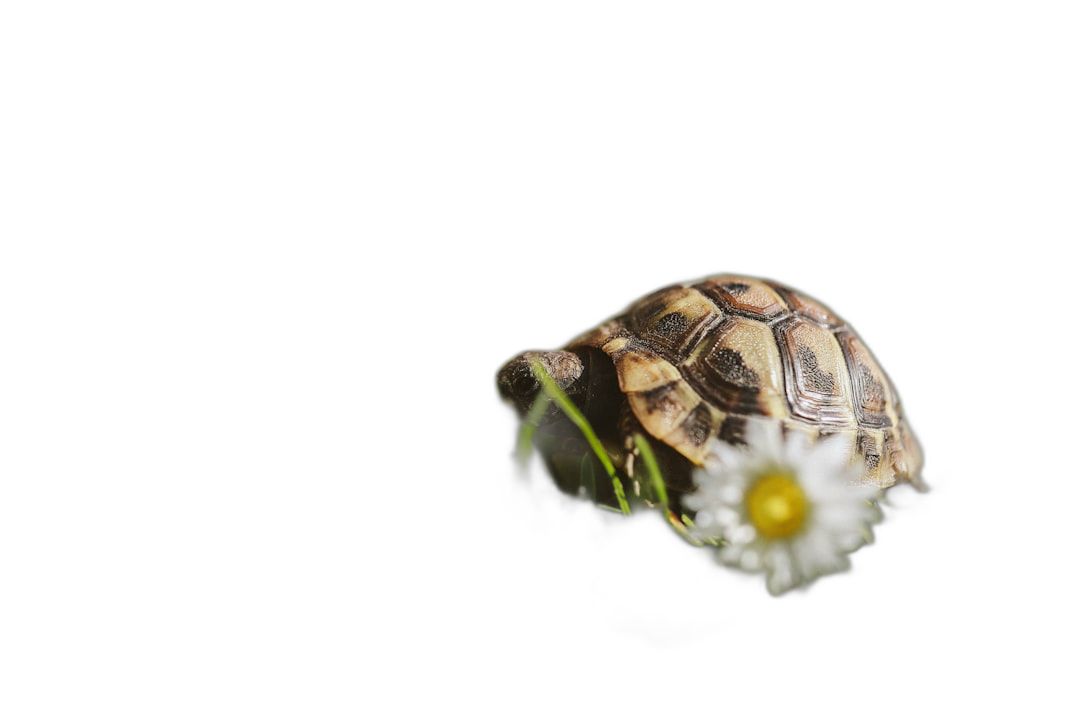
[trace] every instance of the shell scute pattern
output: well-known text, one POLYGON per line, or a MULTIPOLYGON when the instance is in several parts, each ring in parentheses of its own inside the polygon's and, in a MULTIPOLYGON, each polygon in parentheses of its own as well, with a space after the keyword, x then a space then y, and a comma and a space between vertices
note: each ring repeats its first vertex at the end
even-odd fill
POLYGON ((572 342, 567 349, 586 347, 602 349, 614 363, 620 386, 635 417, 647 431, 696 464, 702 464, 710 436, 738 443, 750 417, 765 417, 818 434, 842 434, 851 438, 853 452, 864 465, 864 483, 885 487, 901 479, 917 480, 922 455, 900 412, 899 401, 885 373, 856 334, 828 307, 786 286, 761 279, 724 275, 662 289, 633 304, 626 312, 572 342))
POLYGON ((641 339, 656 345, 670 359, 677 362, 686 355, 720 318, 718 308, 706 298, 692 289, 679 286, 662 291, 639 303, 628 314, 628 326, 641 339))

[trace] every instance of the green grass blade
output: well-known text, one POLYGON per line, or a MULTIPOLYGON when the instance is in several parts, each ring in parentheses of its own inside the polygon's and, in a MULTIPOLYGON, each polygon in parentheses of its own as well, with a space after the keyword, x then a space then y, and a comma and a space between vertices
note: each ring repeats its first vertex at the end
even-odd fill
POLYGON ((597 499, 597 494, 595 472, 593 462, 587 454, 582 456, 580 466, 579 483, 580 487, 584 489, 588 497, 595 502, 597 499))
POLYGON ((541 393, 532 404, 526 417, 523 421, 518 436, 517 449, 518 460, 523 464, 527 462, 532 448, 532 440, 542 418, 551 403, 551 397, 545 393, 541 393))
POLYGON ((623 514, 629 514, 630 510, 622 484, 618 477, 614 464, 602 445, 591 425, 577 407, 551 377, 539 361, 533 361, 531 367, 534 375, 540 382, 544 392, 556 405, 581 431, 590 447, 604 468, 613 485, 620 509, 623 514))
POLYGON ((665 483, 656 458, 646 438, 640 433, 634 433, 634 442, 640 457, 649 475, 655 491, 656 497, 666 510, 669 504, 668 496, 665 483))

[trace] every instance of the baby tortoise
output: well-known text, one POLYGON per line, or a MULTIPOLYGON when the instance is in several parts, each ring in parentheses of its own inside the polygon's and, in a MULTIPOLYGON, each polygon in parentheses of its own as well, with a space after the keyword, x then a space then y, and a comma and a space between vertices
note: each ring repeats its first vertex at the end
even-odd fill
MULTIPOLYGON (((625 312, 577 338, 560 351, 527 351, 507 363, 497 374, 498 391, 525 415, 541 390, 534 368, 537 362, 583 413, 617 466, 619 478, 637 497, 650 502, 648 487, 635 479, 636 432, 648 438, 660 467, 673 511, 681 513, 680 497, 694 489, 690 471, 703 463, 709 438, 740 444, 749 419, 775 420, 785 431, 799 429, 815 436, 842 435, 850 440, 854 460, 862 466, 862 484, 883 488, 906 481, 921 489, 922 452, 904 417, 896 391, 883 370, 853 329, 823 304, 794 289, 769 280, 729 275, 666 287, 633 303, 625 312)), ((594 458, 579 432, 559 410, 551 409, 540 422, 534 440, 560 488, 571 493, 587 492, 599 503, 616 506, 611 482, 596 481, 594 458)))

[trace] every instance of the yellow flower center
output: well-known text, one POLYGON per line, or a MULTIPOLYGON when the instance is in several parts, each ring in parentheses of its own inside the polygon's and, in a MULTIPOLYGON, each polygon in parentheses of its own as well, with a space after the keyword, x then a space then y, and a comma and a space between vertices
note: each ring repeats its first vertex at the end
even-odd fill
POLYGON ((784 471, 772 471, 759 477, 746 494, 746 507, 751 521, 757 531, 763 536, 770 539, 787 538, 797 533, 804 525, 809 507, 806 496, 792 474, 784 471))

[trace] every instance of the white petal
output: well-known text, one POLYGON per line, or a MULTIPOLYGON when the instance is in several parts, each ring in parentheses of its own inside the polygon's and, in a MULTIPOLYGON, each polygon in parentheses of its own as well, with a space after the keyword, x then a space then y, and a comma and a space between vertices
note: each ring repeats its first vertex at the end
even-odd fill
POLYGON ((716 511, 716 522, 722 526, 731 528, 737 526, 742 520, 742 514, 732 507, 719 507, 716 511))
POLYGON ((717 494, 720 501, 725 504, 734 506, 742 502, 744 495, 743 488, 735 485, 726 485, 720 489, 717 494))
POLYGON ((792 427, 787 430, 787 434, 780 452, 780 457, 784 462, 797 468, 804 464, 813 445, 814 440, 810 434, 801 428, 792 427))
POLYGON ((741 545, 729 545, 723 547, 718 551, 717 556, 723 563, 734 566, 739 567, 741 563, 741 559, 744 549, 741 545))
POLYGON ((729 540, 734 544, 740 544, 744 545, 750 543, 756 538, 757 534, 752 525, 748 524, 742 524, 733 529, 730 533, 729 540))
POLYGON ((758 551, 751 548, 746 548, 742 554, 740 561, 740 565, 742 569, 748 572, 757 572, 762 568, 761 557, 758 551))
POLYGON ((747 451, 755 455, 776 459, 782 458, 783 453, 783 444, 782 428, 778 421, 759 418, 753 418, 747 421, 744 431, 747 451))
POLYGON ((768 573, 766 582, 768 590, 775 595, 785 592, 793 587, 797 582, 791 559, 788 555, 785 547, 781 545, 775 545, 769 550, 764 559, 764 564, 768 573))
POLYGON ((850 464, 853 453, 852 439, 843 435, 833 435, 818 441, 809 448, 808 455, 808 461, 816 465, 830 467, 842 467, 850 464))

